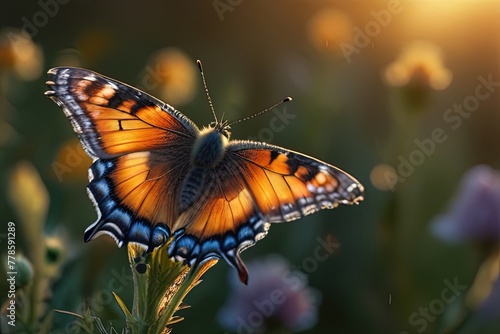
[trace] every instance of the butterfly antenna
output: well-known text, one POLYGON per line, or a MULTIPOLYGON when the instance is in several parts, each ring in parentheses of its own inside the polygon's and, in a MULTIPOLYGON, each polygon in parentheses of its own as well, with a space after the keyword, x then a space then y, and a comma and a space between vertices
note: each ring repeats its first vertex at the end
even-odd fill
POLYGON ((286 97, 286 98, 272 106, 268 108, 250 116, 245 117, 234 121, 228 124, 229 125, 235 124, 251 119, 255 117, 263 114, 283 104, 292 100, 292 98, 290 97, 286 97))
POLYGON ((219 124, 219 122, 216 115, 209 92, 207 86, 205 78, 203 69, 202 64, 200 60, 197 60, 197 64, 199 68, 201 75, 204 87, 209 104, 216 123, 217 124, 219 124))

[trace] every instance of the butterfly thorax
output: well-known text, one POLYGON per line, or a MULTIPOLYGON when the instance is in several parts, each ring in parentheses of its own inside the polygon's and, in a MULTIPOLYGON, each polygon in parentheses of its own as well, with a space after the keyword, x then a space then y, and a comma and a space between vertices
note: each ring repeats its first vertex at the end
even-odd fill
POLYGON ((223 159, 228 141, 228 137, 216 128, 210 127, 202 130, 196 140, 191 153, 191 165, 195 167, 208 168, 213 168, 223 159))

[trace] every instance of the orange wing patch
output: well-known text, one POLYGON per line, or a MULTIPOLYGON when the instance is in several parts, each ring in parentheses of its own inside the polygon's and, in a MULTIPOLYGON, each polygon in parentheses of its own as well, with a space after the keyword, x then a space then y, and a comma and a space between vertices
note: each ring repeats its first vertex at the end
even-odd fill
POLYGON ((253 199, 249 192, 239 180, 235 179, 224 179, 216 182, 219 183, 211 189, 206 189, 203 197, 190 208, 180 215, 173 229, 186 228, 186 233, 193 235, 201 239, 204 239, 234 231, 248 220, 255 210, 253 199), (233 196, 235 186, 240 190, 237 194, 233 196), (225 186, 229 183, 233 185, 225 186))
POLYGON ((265 149, 254 149, 252 150, 246 150, 238 151, 237 154, 247 160, 252 162, 257 165, 280 174, 286 175, 290 173, 290 164, 288 164, 288 158, 285 154, 265 149))
POLYGON ((99 86, 96 82, 88 80, 77 80, 72 91, 81 105, 93 122, 97 132, 101 134, 100 139, 102 148, 108 155, 118 155, 126 153, 157 149, 176 139, 179 133, 188 135, 186 129, 171 115, 156 105, 146 105, 142 102, 120 96, 120 92, 110 86, 103 85, 99 86))
POLYGON ((252 215, 255 209, 253 200, 247 189, 242 189, 236 197, 229 201, 224 196, 220 197, 220 194, 216 194, 202 206, 194 207, 192 212, 181 215, 179 220, 188 223, 186 232, 195 236, 203 240, 215 236, 221 236, 227 233, 235 233, 240 226, 248 221, 252 215))
POLYGON ((247 183, 249 189, 253 195, 255 201, 260 211, 266 214, 271 213, 276 214, 279 210, 280 201, 271 181, 267 176, 265 170, 259 166, 246 162, 246 164, 242 170, 244 179, 247 183))
MULTIPOLYGON (((178 135, 174 133, 165 131, 164 129, 156 127, 146 122, 127 112, 88 103, 81 104, 86 110, 91 118, 97 131, 101 135, 100 139, 102 147, 106 153, 113 155, 117 155, 131 152, 144 151, 160 148, 165 145, 176 139, 178 135)), ((168 115, 166 112, 159 110, 156 112, 168 115)))
POLYGON ((109 176, 114 187, 114 192, 118 202, 132 211, 137 217, 149 220, 153 225, 159 223, 165 223, 171 226, 175 222, 177 213, 176 202, 177 191, 175 191, 177 180, 183 172, 182 165, 173 165, 165 161, 156 163, 150 167, 151 155, 156 153, 144 152, 139 152, 120 156, 116 161, 116 166, 113 172, 109 176))
POLYGON ((134 119, 139 120, 148 126, 190 135, 186 128, 182 126, 178 120, 159 106, 149 101, 142 101, 136 96, 129 96, 108 84, 104 84, 86 79, 73 79, 73 86, 71 90, 78 101, 84 105, 87 109, 89 114, 96 116, 100 113, 105 114, 101 117, 107 117, 106 119, 134 119), (111 111, 118 111, 124 113, 121 115, 111 111), (111 114, 114 115, 110 118, 111 114))
POLYGON ((336 206, 340 203, 351 203, 350 199, 342 198, 346 196, 355 196, 346 188, 357 187, 357 182, 349 177, 343 172, 323 162, 293 152, 281 151, 277 148, 271 147, 267 149, 244 149, 233 152, 242 158, 244 178, 260 209, 270 222, 280 222, 294 220, 317 211, 323 208, 331 208, 336 206), (342 188, 336 175, 345 178, 346 183, 342 188))
POLYGON ((88 154, 95 158, 111 159, 129 153, 161 149, 170 144, 180 141, 193 141, 198 128, 192 122, 173 108, 141 91, 111 79, 86 70, 73 68, 57 68, 49 71, 49 79, 47 83, 51 89, 46 94, 64 109, 66 116, 71 120, 74 130, 79 136, 88 154))

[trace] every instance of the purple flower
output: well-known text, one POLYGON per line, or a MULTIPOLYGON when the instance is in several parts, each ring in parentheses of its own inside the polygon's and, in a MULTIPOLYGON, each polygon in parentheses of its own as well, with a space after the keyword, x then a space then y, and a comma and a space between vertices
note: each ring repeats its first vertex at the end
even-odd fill
POLYGON ((437 236, 447 241, 453 242, 473 240, 477 240, 481 241, 490 240, 494 241, 500 239, 500 172, 484 165, 479 165, 469 170, 464 176, 458 193, 447 213, 436 218, 431 227, 433 233, 437 236))
POLYGON ((226 329, 240 333, 261 333, 271 327, 286 328, 293 332, 297 332, 311 328, 316 324, 318 308, 320 301, 319 292, 307 286, 307 276, 299 271, 291 270, 288 262, 279 255, 270 255, 263 259, 253 261, 249 263, 248 268, 252 275, 247 286, 243 285, 230 274, 229 279, 232 293, 218 314, 219 323, 226 329))

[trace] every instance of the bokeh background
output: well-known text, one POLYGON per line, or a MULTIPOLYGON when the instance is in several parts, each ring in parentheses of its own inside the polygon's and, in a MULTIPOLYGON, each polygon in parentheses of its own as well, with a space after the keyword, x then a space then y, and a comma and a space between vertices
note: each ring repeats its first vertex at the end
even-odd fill
MULTIPOLYGON (((104 237, 84 245, 83 230, 97 217, 85 191, 89 163, 61 109, 43 95, 48 68, 69 65, 88 68, 145 90, 179 109, 200 126, 213 120, 194 60, 201 58, 216 111, 230 120, 248 116, 292 95, 294 101, 264 115, 233 127, 233 137, 258 139, 312 155, 342 168, 359 179, 366 189, 366 200, 357 206, 321 212, 293 223, 274 225, 266 238, 242 254, 244 260, 255 264, 276 261, 276 268, 303 275, 301 306, 268 319, 227 312, 227 301, 252 304, 231 281, 235 273, 224 261, 212 268, 185 301, 193 307, 180 312, 186 319, 174 327, 174 333, 257 333, 266 323, 269 334, 299 331, 309 333, 497 333, 500 328, 500 297, 498 243, 500 237, 499 190, 500 95, 499 48, 500 42, 500 2, 491 0, 393 1, 286 0, 145 1, 42 0, 38 2, 3 1, 0 6, 0 227, 2 262, 7 254, 7 221, 16 223, 16 247, 20 269, 19 290, 26 289, 34 296, 17 315, 31 321, 33 332, 78 333, 72 316, 52 312, 57 309, 83 314, 88 307, 105 325, 121 331, 125 321, 109 291, 115 291, 129 304, 133 293, 125 249, 118 249, 110 238, 104 237), (336 240, 338 247, 325 259, 319 260, 315 251, 325 240, 336 240), (228 316, 254 322, 256 326, 232 328, 228 316), (288 318, 303 316, 301 309, 310 313, 299 327, 288 318), (285 111, 290 118, 279 118, 285 111)), ((2 270, 1 292, 8 287, 2 270)), ((12 329, 2 324, 2 333, 12 329)), ((0 303, 8 299, 2 292, 0 303)))

